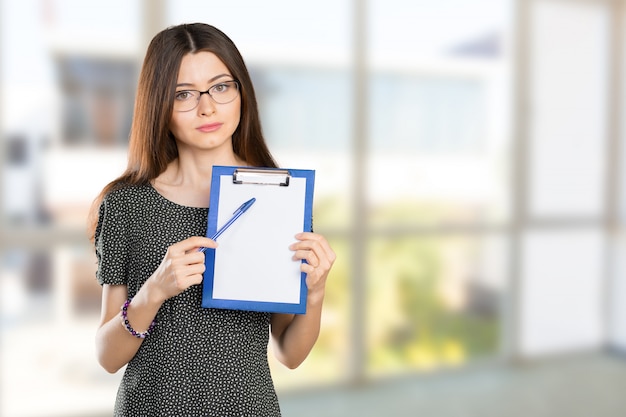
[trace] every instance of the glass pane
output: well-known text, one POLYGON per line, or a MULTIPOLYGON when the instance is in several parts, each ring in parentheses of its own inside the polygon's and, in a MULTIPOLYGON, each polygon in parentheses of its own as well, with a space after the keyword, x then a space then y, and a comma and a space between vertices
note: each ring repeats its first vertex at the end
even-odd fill
POLYGON ((297 68, 277 67, 254 67, 252 75, 258 97, 259 107, 263 117, 263 125, 270 147, 285 151, 311 151, 332 154, 338 152, 346 153, 350 144, 351 79, 347 70, 317 69, 307 67, 297 68))
POLYGON ((250 71, 254 83, 263 124, 263 131, 271 151, 282 167, 312 169, 316 170, 314 226, 320 231, 336 228, 346 228, 350 225, 351 195, 354 185, 350 150, 352 145, 352 79, 350 71, 352 51, 351 39, 353 2, 326 0, 306 4, 282 0, 263 2, 251 0, 239 0, 213 4, 209 8, 203 0, 168 1, 167 20, 173 24, 185 21, 202 21, 211 23, 224 31, 238 46, 250 71))
POLYGON ((101 289, 95 279, 95 255, 90 247, 79 245, 58 245, 49 250, 12 250, 0 255, 0 381, 2 399, 0 406, 0 414, 9 416, 42 415, 91 415, 110 412, 122 374, 110 375, 103 371, 96 359, 94 336, 98 325, 101 289), (37 392, 37 401, 29 401, 33 392, 37 392))
POLYGON ((523 248, 521 286, 519 295, 520 303, 520 332, 519 337, 521 353, 530 356, 536 356, 571 351, 577 351, 600 348, 604 340, 606 328, 603 321, 606 310, 605 278, 603 272, 606 267, 606 242, 600 228, 588 227, 577 229, 553 230, 532 230, 525 233, 522 240, 523 248))
POLYGON ((375 152, 420 152, 440 154, 453 153, 473 153, 484 147, 487 91, 485 87, 485 81, 478 77, 450 77, 443 74, 439 75, 395 75, 382 73, 373 75, 370 88, 371 97, 369 113, 378 115, 372 118, 371 149, 375 152), (380 103, 388 103, 388 106, 380 106, 380 103))
MULTIPOLYGON (((621 133, 619 136, 618 148, 620 151, 618 160, 617 169, 610 174, 615 177, 612 178, 618 189, 612 191, 617 200, 618 208, 619 225, 622 231, 626 234, 626 135, 624 129, 624 122, 626 119, 626 106, 620 105, 621 111, 618 116, 621 121, 620 128, 621 133)), ((626 103, 626 86, 622 85, 621 91, 619 91, 619 99, 620 103, 626 103)), ((626 49, 626 33, 622 33, 621 45, 626 49)), ((626 18, 626 10, 622 10, 620 18, 626 18)))
POLYGON ((62 139, 67 145, 97 144, 104 147, 114 145, 127 146, 132 117, 137 81, 135 75, 138 71, 138 65, 135 59, 119 60, 115 61, 109 58, 91 58, 78 54, 60 58, 55 61, 59 75, 62 92, 62 139))
POLYGON ((530 126, 529 209, 531 216, 599 216, 603 214, 607 126, 608 84, 611 20, 608 5, 601 3, 539 1, 533 3, 531 16, 530 57, 529 116, 530 126))
POLYGON ((626 349, 626 231, 622 231, 612 236, 610 252, 611 262, 609 265, 612 274, 608 292, 609 311, 608 340, 609 344, 618 351, 622 351, 626 349))
MULTIPOLYGON (((238 44, 255 81, 264 131, 272 151, 285 166, 317 169, 314 215, 314 227, 321 232, 348 225, 350 174, 350 61, 351 1, 325 1, 304 5, 282 0, 268 2, 236 1, 209 5, 204 1, 137 2, 94 7, 75 0, 65 2, 17 2, 3 5, 2 71, 3 75, 2 106, 8 162, 3 171, 2 207, 16 228, 25 224, 44 234, 41 226, 50 226, 59 233, 50 236, 54 250, 40 254, 30 250, 0 253, 0 398, 0 415, 92 415, 110 412, 122 372, 110 376, 97 363, 93 338, 99 318, 100 288, 96 283, 93 247, 88 243, 84 233, 87 209, 100 189, 123 171, 126 164, 126 148, 136 77, 143 55, 144 7, 157 7, 166 3, 165 20, 172 24, 188 21, 208 21, 223 29, 238 44), (39 393, 38 401, 23 401, 33 392, 39 393), (68 248, 69 242, 84 241, 84 246, 68 248), (22 22, 34 22, 26 31, 22 22)), ((303 366, 294 372, 273 363, 278 389, 345 380, 349 363, 350 307, 352 302, 348 288, 348 240, 337 238, 331 243, 340 257, 329 279, 322 329, 317 345, 303 366)), ((27 244, 40 246, 33 238, 27 244)))
POLYGON ((420 371, 459 366, 478 358, 493 356, 499 353, 502 320, 501 301, 505 287, 507 258, 504 237, 471 237, 459 235, 444 237, 423 237, 377 238, 370 240, 368 249, 369 269, 368 273, 367 324, 368 374, 375 375, 420 371))
POLYGON ((510 196, 510 107, 506 104, 510 101, 509 76, 510 52, 507 47, 509 1, 485 1, 469 2, 454 1, 426 2, 373 1, 371 14, 370 63, 372 69, 369 82, 368 131, 369 150, 367 176, 368 200, 373 226, 400 224, 470 224, 507 221, 510 216, 508 203, 510 196))
POLYGON ((281 166, 292 168, 307 168, 316 170, 315 193, 314 226, 317 230, 327 230, 331 228, 345 228, 349 225, 350 201, 350 192, 352 184, 352 165, 349 158, 351 110, 351 80, 346 70, 328 70, 305 68, 262 67, 254 70, 253 78, 258 91, 258 102, 263 121, 263 128, 270 148, 281 166))
POLYGON ((346 239, 328 239, 337 255, 337 260, 328 278, 322 318, 321 331, 317 342, 306 361, 297 369, 291 370, 278 363, 272 354, 269 355, 272 372, 277 389, 283 391, 294 389, 305 386, 336 383, 347 379, 349 370, 351 349, 350 334, 350 326, 352 322, 350 311, 350 307, 354 301, 350 295, 349 268, 350 245, 346 239))
POLYGON ((225 32, 236 43, 248 65, 270 64, 275 67, 306 62, 309 66, 344 65, 349 62, 351 43, 351 24, 352 0, 319 0, 315 2, 295 2, 288 0, 268 0, 261 2, 254 0, 233 0, 226 2, 213 2, 209 4, 204 0, 169 0, 166 17, 169 24, 178 24, 182 22, 204 22, 214 25, 225 32))
MULTIPOLYGON (((352 2, 328 0, 306 4, 280 0, 266 2, 239 0, 212 4, 209 8, 203 0, 168 1, 168 20, 173 24, 183 21, 205 21, 223 30, 237 44, 247 65, 254 83, 265 136, 271 151, 281 166, 291 168, 315 169, 316 173, 313 219, 314 229, 325 234, 337 235, 337 229, 346 229, 350 224, 351 191, 353 184, 351 163, 352 83, 350 71, 352 2), (320 21, 325 27, 320 31, 320 21)), ((313 350, 305 362, 295 370, 285 368, 269 355, 276 386, 280 391, 304 386, 339 382, 347 377, 350 350, 351 300, 349 289, 349 241, 337 238, 330 240, 338 259, 328 280, 321 333, 313 350)))

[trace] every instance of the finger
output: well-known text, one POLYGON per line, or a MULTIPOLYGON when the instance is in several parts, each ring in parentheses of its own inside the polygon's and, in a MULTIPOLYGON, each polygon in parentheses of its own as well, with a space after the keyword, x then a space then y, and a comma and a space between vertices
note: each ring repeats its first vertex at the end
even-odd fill
POLYGON ((176 286, 178 290, 177 292, 180 293, 180 292, 185 290, 194 285, 197 285, 202 283, 203 279, 203 275, 201 274, 193 274, 195 275, 190 275, 183 278, 177 281, 176 286))
POLYGON ((177 243, 170 247, 177 253, 185 253, 195 251, 199 248, 203 247, 212 248, 216 248, 218 243, 211 239, 201 236, 193 236, 177 243))
POLYGON ((300 267, 300 271, 307 274, 307 281, 308 281, 310 277, 314 275, 316 271, 315 269, 316 268, 311 265, 307 263, 303 262, 300 267))
MULTIPOLYGON (((334 260, 335 255, 334 252, 325 238, 321 235, 316 233, 310 232, 302 232, 295 235, 296 239, 297 239, 303 243, 307 242, 319 245, 319 247, 328 258, 334 260)), ((313 250, 314 246, 311 247, 313 250)))
POLYGON ((188 279, 189 286, 187 287, 190 287, 194 285, 198 285, 202 283, 203 279, 203 275, 202 274, 198 274, 190 277, 189 281, 188 279))
POLYGON ((319 266, 322 264, 332 265, 334 261, 334 253, 330 248, 326 249, 320 240, 306 240, 305 241, 297 242, 292 245, 291 249, 296 251, 296 255, 301 259, 307 259, 314 266, 319 266))
POLYGON ((182 267, 175 273, 175 277, 176 285, 179 289, 183 290, 191 286, 202 282, 203 276, 205 269, 204 263, 193 264, 182 267))
POLYGON ((325 286, 326 278, 325 280, 326 274, 321 272, 318 268, 313 268, 312 266, 303 263, 301 269, 302 272, 306 273, 306 284, 308 289, 311 290, 325 286))
POLYGON ((304 260, 310 265, 314 267, 316 267, 320 265, 320 260, 317 256, 314 251, 310 250, 298 250, 294 253, 293 258, 295 260, 304 260))
MULTIPOLYGON (((290 246, 290 249, 295 250, 303 249, 304 250, 313 250, 315 247, 322 248, 322 246, 318 239, 313 239, 303 238, 294 243, 290 246)), ((297 239, 299 235, 296 235, 297 239)))
POLYGON ((205 259, 205 253, 200 251, 196 249, 192 249, 192 250, 186 253, 184 257, 184 263, 188 265, 200 264, 204 265, 205 259))
POLYGON ((194 269, 194 273, 192 273, 186 277, 186 279, 188 286, 195 285, 201 283, 203 279, 203 276, 205 269, 204 263, 199 265, 197 265, 194 269))
POLYGON ((205 258, 205 254, 196 249, 191 250, 183 253, 179 252, 180 248, 173 245, 168 250, 168 255, 169 261, 172 266, 183 274, 186 273, 187 266, 198 264, 204 264, 205 258))
POLYGON ((334 263, 336 259, 336 255, 334 251, 327 240, 323 237, 323 236, 319 235, 320 239, 316 241, 318 242, 322 249, 325 255, 325 257, 330 263, 330 265, 334 264, 334 263))

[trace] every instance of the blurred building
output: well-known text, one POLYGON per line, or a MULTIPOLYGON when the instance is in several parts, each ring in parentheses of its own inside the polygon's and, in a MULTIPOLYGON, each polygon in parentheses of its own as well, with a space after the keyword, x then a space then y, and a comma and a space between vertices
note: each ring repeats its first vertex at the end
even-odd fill
POLYGON ((622 0, 493 0, 426 2, 395 0, 293 2, 236 0, 225 4, 193 0, 157 1, 2 0, 0 12, 0 223, 0 416, 108 416, 121 374, 109 375, 96 364, 93 339, 99 317, 100 288, 95 279, 95 258, 85 233, 86 211, 101 188, 124 169, 137 78, 148 40, 165 26, 200 20, 222 28, 238 45, 250 69, 256 87, 265 135, 281 166, 316 169, 315 228, 329 237, 339 257, 329 280, 322 333, 310 358, 295 372, 271 363, 281 397, 338 387, 357 387, 382 381, 410 381, 482 367, 515 368, 516 364, 577 352, 623 352, 626 345, 625 227, 626 223, 623 64, 625 10, 622 0))

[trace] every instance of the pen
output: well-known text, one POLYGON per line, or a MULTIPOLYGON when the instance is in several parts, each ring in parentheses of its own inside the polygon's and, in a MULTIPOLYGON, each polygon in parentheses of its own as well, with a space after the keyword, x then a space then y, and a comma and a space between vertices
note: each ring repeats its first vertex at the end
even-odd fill
MULTIPOLYGON (((215 240, 229 227, 244 213, 253 205, 257 198, 252 198, 245 202, 234 212, 232 217, 210 238, 213 240, 215 240)), ((202 253, 208 248, 203 247, 199 249, 202 253)))

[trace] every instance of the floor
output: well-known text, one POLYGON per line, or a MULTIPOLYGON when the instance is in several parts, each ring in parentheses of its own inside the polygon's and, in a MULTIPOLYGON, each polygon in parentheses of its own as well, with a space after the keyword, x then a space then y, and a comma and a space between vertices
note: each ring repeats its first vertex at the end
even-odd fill
POLYGON ((614 355, 596 353, 557 358, 536 363, 503 368, 476 369, 450 374, 391 381, 349 389, 337 389, 286 395, 281 396, 283 417, 347 417, 351 416, 368 417, 413 417, 417 416, 442 417, 514 417, 521 416, 544 417, 626 417, 626 358, 614 355))
MULTIPOLYGON (((296 392, 279 392, 283 417, 414 417, 418 416, 445 417, 626 417, 626 356, 597 352, 557 358, 518 366, 476 366, 469 369, 390 380, 353 387, 338 387, 296 392)), ((79 391, 76 385, 72 387, 72 412, 68 408, 68 399, 61 390, 46 397, 47 390, 42 389, 44 380, 40 378, 27 384, 31 392, 36 392, 37 402, 22 398, 20 407, 5 408, 2 417, 105 417, 111 415, 110 411, 82 413, 76 401, 83 396, 91 402, 92 411, 95 399, 103 403, 97 409, 108 410, 116 389, 114 381, 102 381, 96 397, 92 391, 79 391)), ((3 403, 13 397, 9 388, 26 384, 25 380, 4 385, 6 395, 2 399, 3 403)), ((86 375, 77 369, 72 376, 72 380, 88 380, 86 375)))

